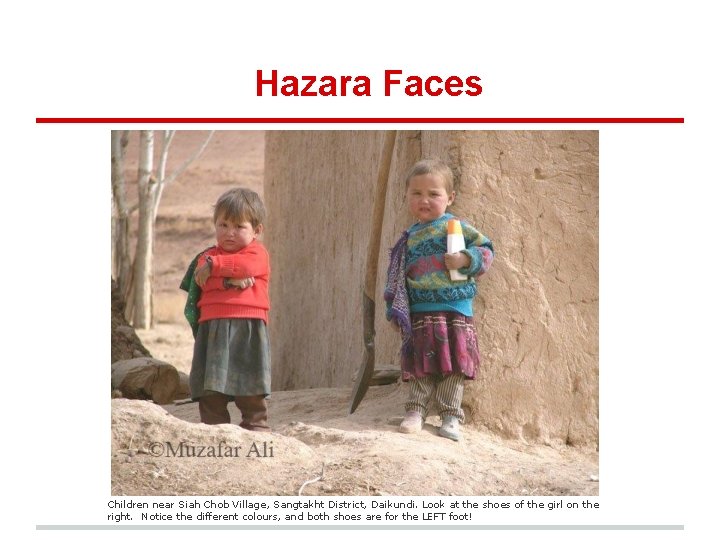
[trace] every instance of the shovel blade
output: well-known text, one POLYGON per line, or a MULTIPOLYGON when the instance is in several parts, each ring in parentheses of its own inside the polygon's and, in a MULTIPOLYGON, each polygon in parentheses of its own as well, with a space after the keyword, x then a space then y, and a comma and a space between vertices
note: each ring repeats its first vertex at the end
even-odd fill
POLYGON ((351 397, 351 401, 349 409, 349 414, 352 414, 357 408, 364 397, 368 389, 370 381, 373 375, 375 367, 374 355, 369 354, 366 352, 363 359, 363 363, 356 379, 351 397))
POLYGON ((351 414, 355 411, 367 392, 370 381, 374 373, 375 367, 374 319, 375 313, 375 301, 367 294, 363 294, 363 318, 364 342, 365 346, 362 364, 358 372, 352 393, 349 414, 351 414))

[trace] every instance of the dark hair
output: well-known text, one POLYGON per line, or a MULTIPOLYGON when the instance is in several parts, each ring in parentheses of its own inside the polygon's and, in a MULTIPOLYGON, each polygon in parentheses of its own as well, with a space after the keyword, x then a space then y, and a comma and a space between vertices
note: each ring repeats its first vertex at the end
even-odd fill
POLYGON ((214 206, 214 212, 213 219, 216 223, 219 218, 223 217, 234 222, 239 223, 247 221, 251 223, 254 229, 264 222, 266 211, 263 203, 259 195, 255 192, 246 188, 234 188, 222 194, 219 198, 214 206))
POLYGON ((454 191, 454 176, 452 170, 444 163, 435 159, 426 159, 416 162, 409 171, 405 179, 405 186, 408 187, 411 178, 427 174, 438 175, 443 181, 448 195, 454 191))

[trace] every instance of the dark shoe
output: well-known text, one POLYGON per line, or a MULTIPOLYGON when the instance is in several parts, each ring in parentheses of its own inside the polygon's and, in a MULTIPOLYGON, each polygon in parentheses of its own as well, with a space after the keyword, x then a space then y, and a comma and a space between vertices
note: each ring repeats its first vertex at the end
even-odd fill
POLYGON ((270 432, 271 428, 265 424, 253 424, 241 422, 240 427, 247 430, 252 431, 270 432))

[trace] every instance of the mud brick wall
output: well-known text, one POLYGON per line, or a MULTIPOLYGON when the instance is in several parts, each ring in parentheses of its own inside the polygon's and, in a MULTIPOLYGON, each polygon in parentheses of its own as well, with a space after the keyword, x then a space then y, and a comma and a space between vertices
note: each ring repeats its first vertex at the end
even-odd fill
MULTIPOLYGON (((598 131, 398 131, 383 226, 376 298, 378 304, 376 354, 377 363, 398 363, 399 338, 385 323, 382 296, 388 251, 402 230, 412 223, 404 199, 404 173, 416 159, 434 157, 447 161, 457 175, 457 200, 450 210, 473 224, 494 242, 497 257, 489 273, 479 279, 479 293, 475 300, 475 319, 484 359, 478 379, 466 385, 464 404, 470 425, 483 426, 504 436, 538 442, 597 445, 598 429, 598 131)), ((376 180, 384 131, 275 131, 266 134, 265 195, 269 215, 265 238, 273 259, 271 329, 274 388, 349 387, 363 356, 361 307, 366 254, 376 180)))

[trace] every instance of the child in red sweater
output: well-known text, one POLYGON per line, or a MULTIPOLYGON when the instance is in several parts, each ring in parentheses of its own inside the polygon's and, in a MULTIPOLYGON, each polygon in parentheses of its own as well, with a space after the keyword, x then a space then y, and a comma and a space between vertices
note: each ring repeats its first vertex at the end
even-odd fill
POLYGON ((235 188, 221 195, 214 208, 214 219, 217 243, 198 257, 193 279, 202 291, 197 305, 199 317, 191 370, 189 380, 192 399, 199 401, 201 422, 208 424, 231 423, 227 403, 233 400, 242 413, 241 427, 251 430, 268 431, 266 398, 270 393, 270 351, 267 328, 269 306, 268 285, 270 268, 268 251, 257 239, 263 230, 265 208, 258 194, 246 188, 235 188))

